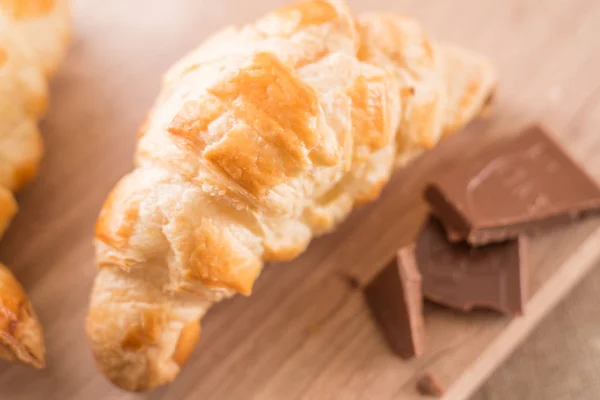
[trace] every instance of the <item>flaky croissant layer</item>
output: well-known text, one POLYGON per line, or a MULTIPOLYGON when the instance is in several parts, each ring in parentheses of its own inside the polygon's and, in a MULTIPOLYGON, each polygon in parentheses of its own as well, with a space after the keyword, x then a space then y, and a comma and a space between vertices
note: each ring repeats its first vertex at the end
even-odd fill
POLYGON ((415 20, 395 15, 366 15, 356 19, 342 0, 309 0, 282 8, 245 27, 225 29, 202 44, 170 69, 164 79, 162 91, 142 130, 137 148, 136 169, 119 182, 104 204, 96 226, 96 260, 100 269, 95 282, 86 327, 99 368, 112 382, 128 390, 148 390, 173 380, 200 337, 200 320, 212 303, 239 293, 249 295, 265 261, 292 259, 304 251, 312 237, 331 231, 357 204, 375 200, 394 168, 433 145, 445 134, 456 130, 476 116, 488 100, 496 80, 489 62, 474 54, 429 40, 415 20))
MULTIPOLYGON (((12 193, 18 190, 35 176, 42 153, 42 142, 37 124, 47 108, 48 98, 48 80, 55 70, 67 47, 69 32, 69 16, 67 0, 0 0, 0 238, 5 231, 18 208, 12 193)), ((23 289, 8 269, 0 263, 0 358, 24 362, 39 368, 44 365, 44 347, 42 330, 30 303, 23 289)))

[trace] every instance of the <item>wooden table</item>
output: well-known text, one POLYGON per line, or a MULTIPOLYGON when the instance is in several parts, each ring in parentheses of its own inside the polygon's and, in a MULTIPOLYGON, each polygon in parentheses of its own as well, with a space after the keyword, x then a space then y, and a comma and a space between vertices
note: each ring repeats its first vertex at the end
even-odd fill
POLYGON ((46 332, 49 365, 43 372, 4 363, 0 364, 0 398, 5 399, 334 399, 415 399, 414 381, 420 371, 430 371, 447 386, 453 383, 447 399, 465 398, 477 386, 543 316, 592 267, 600 252, 600 234, 594 222, 546 235, 536 241, 532 279, 533 298, 526 318, 510 321, 489 312, 463 316, 430 305, 427 310, 427 326, 431 336, 429 352, 421 359, 405 363, 391 355, 369 316, 359 291, 347 282, 349 276, 365 283, 396 247, 409 241, 426 213, 419 194, 425 180, 450 165, 455 155, 473 152, 496 137, 538 120, 544 122, 597 179, 600 175, 600 3, 592 1, 453 0, 350 0, 356 10, 387 9, 417 15, 433 35, 487 53, 497 64, 501 79, 494 118, 450 139, 396 175, 377 204, 358 209, 336 233, 315 241, 304 255, 292 263, 267 267, 250 298, 239 297, 216 306, 203 321, 203 339, 176 383, 147 395, 127 394, 113 387, 95 369, 82 327, 94 273, 91 240, 94 221, 104 197, 119 177, 131 168, 136 129, 157 93, 160 74, 182 54, 224 23, 243 23, 278 5, 284 0, 220 1, 172 0, 81 0, 74 3, 75 37, 71 51, 53 85, 51 112, 43 125, 47 150, 39 178, 19 196, 21 211, 0 246, 0 259, 11 267, 30 293, 46 332))

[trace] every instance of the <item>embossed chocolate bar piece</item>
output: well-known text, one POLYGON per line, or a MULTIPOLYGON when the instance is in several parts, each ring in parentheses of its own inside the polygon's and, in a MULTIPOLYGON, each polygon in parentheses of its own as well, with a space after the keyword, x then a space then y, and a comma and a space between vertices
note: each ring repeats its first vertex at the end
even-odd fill
POLYGON ((510 315, 523 314, 527 298, 527 262, 526 237, 520 235, 519 239, 472 248, 466 242, 456 243, 449 243, 441 223, 431 215, 418 235, 415 250, 415 259, 422 276, 424 296, 430 301, 463 311, 468 311, 476 307, 493 309, 510 315))
POLYGON ((450 232, 455 232, 449 240, 466 240, 473 245, 481 245, 517 237, 521 233, 547 228, 589 215, 600 213, 600 187, 563 150, 554 140, 539 127, 532 127, 517 136, 458 164, 426 188, 425 198, 450 232))

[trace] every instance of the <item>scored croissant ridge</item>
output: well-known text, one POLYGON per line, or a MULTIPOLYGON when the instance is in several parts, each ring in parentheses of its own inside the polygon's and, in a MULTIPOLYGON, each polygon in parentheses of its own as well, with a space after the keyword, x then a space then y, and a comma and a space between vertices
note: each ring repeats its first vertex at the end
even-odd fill
POLYGON ((473 119, 487 105, 495 84, 495 74, 487 60, 465 50, 431 41, 415 21, 399 15, 373 14, 355 19, 343 1, 312 0, 284 7, 245 27, 225 29, 183 58, 165 75, 162 92, 140 132, 135 170, 122 179, 107 198, 96 225, 96 259, 98 268, 87 321, 87 331, 98 367, 113 383, 128 390, 148 390, 174 379, 200 338, 200 320, 212 304, 237 293, 249 295, 265 261, 291 260, 305 249, 312 237, 330 232, 356 205, 376 199, 395 166, 401 164, 473 119))
MULTIPOLYGON (((42 153, 42 145, 37 123, 46 111, 48 98, 48 80, 57 67, 68 42, 68 0, 0 0, 0 238, 18 209, 13 193, 21 188, 35 176, 42 153)), ((42 330, 24 290, 7 268, 0 263, 0 358, 23 362, 39 368, 44 366, 44 347, 42 330)))

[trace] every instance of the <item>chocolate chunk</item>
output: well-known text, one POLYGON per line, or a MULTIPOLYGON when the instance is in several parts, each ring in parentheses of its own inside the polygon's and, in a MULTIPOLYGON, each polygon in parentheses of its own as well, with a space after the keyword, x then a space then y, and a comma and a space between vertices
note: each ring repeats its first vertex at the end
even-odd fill
POLYGON ((381 330, 393 351, 403 358, 408 358, 422 354, 425 346, 425 332, 423 316, 423 297, 421 287, 421 278, 414 259, 414 246, 410 246, 401 249, 393 260, 389 262, 377 276, 365 287, 364 291, 367 302, 381 330))
POLYGON ((465 243, 448 243, 443 227, 439 221, 432 216, 428 220, 418 235, 416 246, 416 261, 422 275, 423 285, 423 292, 426 298, 434 302, 463 311, 468 311, 476 307, 493 309, 508 314, 523 314, 526 302, 527 274, 526 261, 526 239, 523 235, 517 239, 474 248, 465 243))
POLYGON ((480 245, 515 238, 521 233, 552 227, 591 214, 600 214, 600 188, 563 150, 560 146, 539 127, 533 127, 511 140, 506 141, 472 158, 461 162, 426 188, 425 197, 435 212, 449 229, 458 233, 471 244, 480 245))
POLYGON ((445 388, 441 384, 434 376, 429 373, 426 373, 420 377, 416 384, 417 391, 422 395, 427 396, 438 397, 442 397, 445 393, 445 388))

